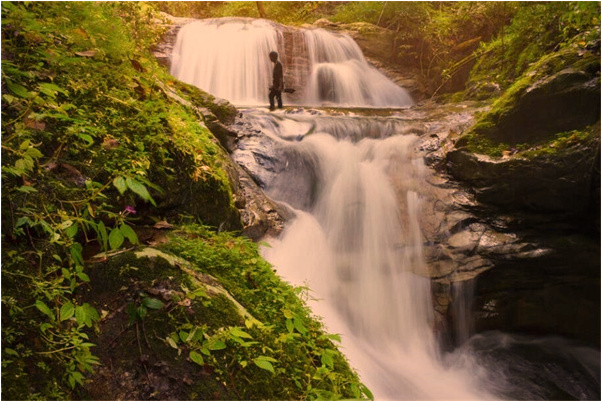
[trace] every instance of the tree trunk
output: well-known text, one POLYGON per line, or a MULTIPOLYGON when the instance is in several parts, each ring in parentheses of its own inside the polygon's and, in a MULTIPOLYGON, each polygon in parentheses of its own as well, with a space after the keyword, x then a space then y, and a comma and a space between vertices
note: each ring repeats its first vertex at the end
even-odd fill
POLYGON ((266 15, 264 6, 261 1, 256 1, 257 7, 259 14, 260 18, 267 18, 266 15))

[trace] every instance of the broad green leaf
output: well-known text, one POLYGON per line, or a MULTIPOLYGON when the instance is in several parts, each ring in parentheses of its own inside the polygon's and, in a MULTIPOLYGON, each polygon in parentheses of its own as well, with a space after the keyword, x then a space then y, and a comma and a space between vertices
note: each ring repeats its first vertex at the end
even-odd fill
POLYGON ((87 145, 92 145, 94 142, 93 137, 87 134, 81 133, 77 135, 83 140, 87 142, 87 145))
POLYGON ((15 228, 19 228, 21 226, 25 224, 30 224, 31 226, 31 220, 27 217, 20 217, 17 221, 15 225, 15 228))
POLYGON ((77 306, 75 309, 75 317, 78 325, 84 325, 88 327, 92 327, 94 321, 98 320, 99 318, 98 312, 92 306, 85 302, 82 306, 77 306))
POLYGON ((72 302, 67 302, 61 307, 60 312, 60 321, 64 321, 69 319, 73 317, 75 312, 75 307, 72 302))
POLYGON ((226 348, 226 344, 221 340, 212 340, 208 342, 207 347, 210 350, 221 350, 226 348))
POLYGON ((59 224, 59 229, 64 230, 67 228, 69 228, 73 223, 74 222, 70 220, 66 220, 66 221, 61 222, 60 226, 59 224))
POLYGON ((292 333, 294 330, 294 326, 292 320, 293 319, 287 319, 286 322, 287 331, 290 333, 292 333))
POLYGON ((99 238, 104 250, 108 250, 108 237, 105 225, 104 225, 103 221, 99 221, 98 226, 97 224, 99 238))
POLYGON ((79 272, 75 275, 79 276, 77 277, 84 282, 90 282, 90 279, 88 275, 82 272, 79 272))
POLYGON ((29 140, 25 140, 20 144, 19 149, 22 151, 27 150, 25 149, 29 148, 31 141, 29 140))
POLYGON ((79 243, 75 243, 69 248, 71 258, 75 264, 84 265, 83 255, 82 254, 83 248, 81 244, 79 243))
POLYGON ((50 83, 43 83, 39 85, 39 91, 53 98, 55 98, 57 94, 59 92, 65 95, 69 95, 67 91, 54 84, 50 83))
POLYGON ((277 359, 267 356, 261 355, 256 358, 256 360, 263 360, 273 362, 275 363, 279 361, 277 359))
POLYGON ((324 334, 319 337, 319 339, 328 339, 340 343, 342 342, 341 337, 339 334, 324 334))
POLYGON ((151 202, 152 205, 156 205, 155 202, 150 195, 146 187, 141 183, 129 177, 125 179, 127 187, 142 198, 143 200, 151 202))
POLYGON ((184 341, 185 342, 189 342, 193 339, 194 339, 196 333, 198 329, 198 327, 195 327, 188 335, 184 341))
POLYGON ((298 317, 295 317, 293 321, 295 329, 297 329, 298 332, 304 335, 307 333, 307 330, 303 324, 303 320, 298 317))
POLYGON ((88 317, 93 321, 97 321, 100 317, 96 309, 93 307, 88 303, 84 303, 83 306, 84 309, 88 317))
POLYGON ((34 147, 27 149, 28 150, 24 153, 27 155, 31 157, 31 158, 38 159, 42 157, 43 155, 37 148, 33 148, 34 147))
POLYGON ((73 224, 65 230, 65 234, 69 237, 67 238, 72 238, 77 234, 78 230, 78 226, 77 224, 73 224))
POLYGON ((363 393, 367 396, 369 400, 374 400, 374 397, 372 393, 368 387, 367 387, 362 383, 360 383, 360 388, 363 393))
POLYGON ((272 365, 269 361, 265 360, 258 359, 254 359, 254 363, 259 367, 270 372, 275 373, 274 369, 272 365))
POLYGON ((204 360, 202 356, 202 355, 195 351, 190 351, 190 352, 189 356, 192 361, 201 366, 204 366, 204 360))
POLYGON ((139 306, 136 310, 136 314, 142 319, 144 319, 147 315, 148 311, 146 307, 144 306, 139 306))
POLYGON ((118 177, 116 177, 113 181, 113 185, 117 188, 120 193, 120 194, 124 194, 124 193, 127 189, 126 181, 124 177, 120 176, 118 177))
POLYGON ((234 336, 241 338, 247 338, 252 339, 253 337, 249 334, 244 331, 238 327, 233 327, 230 329, 230 333, 234 336))
POLYGON ((294 318, 294 314, 289 310, 284 308, 283 313, 285 317, 285 318, 290 319, 294 318))
POLYGON ((171 337, 167 337, 166 340, 171 347, 175 349, 178 349, 178 347, 176 343, 171 337))
POLYGON ((14 350, 10 348, 5 348, 4 351, 7 355, 12 355, 18 357, 19 357, 19 353, 14 350))
POLYGON ((113 228, 110 233, 108 237, 109 244, 111 249, 114 250, 118 249, 123 243, 124 241, 124 237, 120 230, 117 228, 113 228))
POLYGON ((128 225, 124 223, 120 226, 120 231, 124 237, 128 239, 131 244, 138 244, 138 238, 134 230, 128 225))
POLYGON ((55 320, 55 316, 51 309, 42 301, 38 299, 35 303, 36 308, 40 311, 46 315, 53 321, 55 320))
POLYGON ((334 364, 334 361, 332 355, 335 352, 329 349, 325 349, 321 356, 321 361, 322 365, 331 368, 333 368, 334 364))
POLYGON ((26 185, 19 187, 17 190, 20 192, 27 193, 38 192, 36 188, 29 186, 24 186, 26 185))
POLYGON ((164 303, 159 300, 155 298, 144 298, 142 301, 143 305, 148 308, 157 310, 163 308, 164 304, 164 303))
POLYGON ((28 91, 26 88, 19 84, 13 83, 7 80, 6 84, 10 91, 14 93, 16 95, 22 98, 31 98, 34 94, 28 91))

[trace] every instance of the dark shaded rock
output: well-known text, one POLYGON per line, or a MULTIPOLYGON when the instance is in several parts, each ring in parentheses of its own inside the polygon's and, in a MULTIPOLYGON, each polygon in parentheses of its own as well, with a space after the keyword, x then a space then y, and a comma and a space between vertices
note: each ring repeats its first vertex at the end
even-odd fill
POLYGON ((579 214, 589 210, 592 202, 592 181, 594 177, 595 162, 599 152, 599 138, 595 138, 584 144, 580 144, 555 155, 541 155, 529 159, 515 157, 503 159, 474 154, 462 149, 447 152, 447 165, 451 174, 468 184, 473 190, 478 201, 511 209, 570 213, 579 214))
POLYGON ((600 76, 570 68, 535 83, 525 90, 518 100, 514 108, 503 114, 497 124, 496 129, 498 133, 494 138, 513 144, 524 142, 531 142, 547 139, 551 134, 585 127, 594 123, 600 119, 600 76))
POLYGON ((495 329, 501 329, 505 331, 535 334, 558 334, 600 346, 600 254, 599 241, 579 235, 569 237, 563 236, 558 238, 551 244, 547 244, 553 251, 541 257, 499 264, 478 276, 475 287, 476 297, 473 308, 475 327, 476 332, 495 329))
POLYGON ((222 146, 231 154, 236 148, 237 137, 237 133, 216 119, 214 120, 210 120, 206 119, 205 123, 209 129, 215 136, 219 141, 222 146))

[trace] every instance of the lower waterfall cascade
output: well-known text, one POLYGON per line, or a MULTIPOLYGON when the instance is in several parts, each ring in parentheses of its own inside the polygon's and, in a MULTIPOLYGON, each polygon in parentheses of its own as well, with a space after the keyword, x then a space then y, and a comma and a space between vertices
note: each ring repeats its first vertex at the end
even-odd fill
POLYGON ((299 109, 282 113, 269 113, 259 109, 246 109, 243 114, 261 136, 270 137, 274 154, 264 160, 253 142, 241 141, 232 158, 260 178, 266 193, 292 210, 295 216, 279 237, 266 239, 271 246, 263 249, 263 256, 273 264, 279 274, 293 285, 309 287, 311 293, 310 306, 316 315, 323 318, 328 331, 341 334, 343 351, 377 400, 452 400, 549 399, 551 395, 581 399, 594 399, 599 395, 600 352, 556 337, 535 338, 494 332, 473 334, 468 307, 473 288, 469 282, 459 282, 453 289, 458 319, 456 323, 459 347, 450 352, 442 352, 433 331, 433 308, 431 282, 424 256, 421 211, 428 202, 436 202, 428 191, 429 171, 416 149, 419 138, 401 117, 382 118, 321 113, 299 109), (543 356, 545 361, 532 361, 533 356, 543 356), (266 163, 273 157, 278 160, 273 166, 266 163))

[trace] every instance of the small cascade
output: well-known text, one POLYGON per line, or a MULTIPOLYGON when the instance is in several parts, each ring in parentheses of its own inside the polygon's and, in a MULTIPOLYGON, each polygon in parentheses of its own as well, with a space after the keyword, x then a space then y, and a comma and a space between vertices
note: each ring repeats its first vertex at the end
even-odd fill
POLYGON ((300 29, 287 27, 267 20, 244 18, 225 18, 194 21, 184 26, 178 34, 171 61, 171 74, 181 80, 194 85, 216 96, 227 99, 237 105, 266 105, 268 90, 271 83, 273 65, 268 56, 271 51, 277 51, 284 68, 285 87, 296 89, 294 94, 284 94, 284 101, 288 104, 312 106, 383 107, 405 107, 413 104, 409 94, 367 63, 359 47, 349 36, 331 33, 323 29, 300 29))

